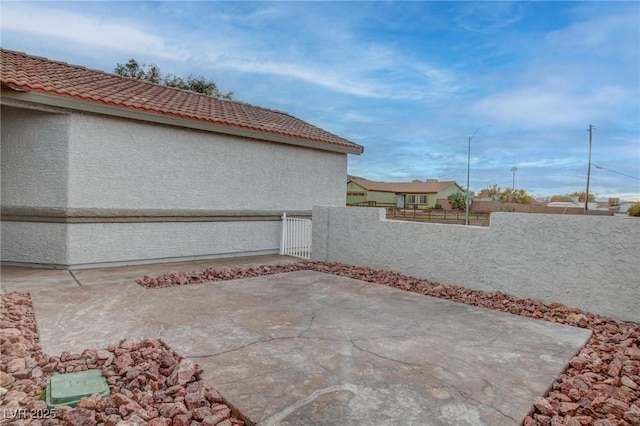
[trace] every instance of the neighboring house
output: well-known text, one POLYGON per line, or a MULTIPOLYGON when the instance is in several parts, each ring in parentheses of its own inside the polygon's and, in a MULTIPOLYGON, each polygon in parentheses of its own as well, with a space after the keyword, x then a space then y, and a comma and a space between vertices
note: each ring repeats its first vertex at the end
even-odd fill
POLYGON ((33 264, 68 267, 205 258, 279 252, 280 214, 310 216, 312 205, 345 205, 347 154, 361 154, 364 148, 285 113, 132 79, 3 49, 1 53, 1 152, 2 260, 4 264, 33 264))
POLYGON ((442 181, 431 180, 424 182, 379 182, 358 178, 353 178, 347 181, 347 205, 373 205, 380 207, 412 208, 425 209, 434 208, 438 199, 446 199, 449 195, 463 191, 461 187, 452 181, 442 181))

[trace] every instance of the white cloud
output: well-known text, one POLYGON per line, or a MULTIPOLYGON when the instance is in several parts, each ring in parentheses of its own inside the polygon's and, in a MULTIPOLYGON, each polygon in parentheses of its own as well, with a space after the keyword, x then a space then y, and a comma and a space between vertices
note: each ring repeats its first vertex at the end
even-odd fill
POLYGON ((637 3, 630 3, 627 13, 610 13, 597 16, 591 19, 581 21, 569 26, 549 33, 546 38, 546 45, 567 51, 579 50, 597 56, 613 50, 623 52, 630 48, 635 48, 637 57, 639 27, 638 22, 640 10, 637 3), (625 40, 629 43, 620 43, 620 40, 625 40))
POLYGON ((32 34, 47 38, 55 38, 64 40, 78 46, 84 45, 93 48, 135 53, 144 53, 169 59, 184 59, 189 56, 187 52, 168 48, 166 40, 161 37, 150 32, 146 32, 133 22, 115 19, 103 19, 93 15, 50 8, 47 3, 42 3, 36 6, 14 2, 4 2, 2 6, 2 31, 9 31, 32 34))
POLYGON ((561 87, 542 83, 537 86, 517 87, 487 96, 472 104, 470 112, 476 116, 482 117, 493 123, 498 123, 504 126, 518 126, 524 128, 530 128, 558 126, 569 127, 583 126, 591 122, 603 121, 616 116, 617 110, 624 109, 633 102, 633 93, 626 92, 622 87, 603 86, 593 89, 590 93, 581 88, 561 87))
POLYGON ((300 16, 309 25, 304 38, 296 37, 295 32, 301 24, 295 24, 287 31, 278 30, 282 21, 289 21, 297 8, 275 4, 242 8, 243 12, 227 13, 222 6, 218 14, 209 9, 206 18, 211 20, 211 27, 217 30, 202 33, 202 28, 175 27, 176 32, 167 32, 173 26, 170 21, 158 26, 158 16, 137 16, 141 9, 135 9, 131 18, 117 18, 82 9, 82 2, 75 11, 61 9, 46 3, 30 4, 8 2, 3 5, 2 31, 30 35, 35 38, 64 40, 74 47, 83 46, 82 50, 125 52, 137 57, 152 57, 184 63, 169 64, 160 68, 169 69, 182 66, 186 61, 202 69, 224 70, 251 74, 255 73, 289 78, 344 94, 377 99, 431 100, 443 98, 456 90, 452 78, 447 71, 419 60, 407 57, 393 47, 380 42, 359 39, 346 22, 329 22, 329 13, 300 16), (265 18, 270 26, 256 34, 255 26, 263 27, 265 18))

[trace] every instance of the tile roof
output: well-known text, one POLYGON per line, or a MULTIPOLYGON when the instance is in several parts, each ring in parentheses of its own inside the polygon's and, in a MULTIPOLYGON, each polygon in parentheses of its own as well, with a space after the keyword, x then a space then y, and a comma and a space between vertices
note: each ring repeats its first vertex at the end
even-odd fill
POLYGON ((452 185, 458 185, 453 181, 438 181, 416 182, 380 182, 357 178, 349 180, 368 190, 382 192, 405 193, 437 193, 452 185))
POLYGON ((359 154, 364 150, 361 146, 294 117, 284 112, 254 106, 246 103, 218 98, 184 90, 173 88, 60 62, 0 48, 1 56, 1 67, 0 78, 3 86, 19 91, 37 92, 120 108, 192 120, 314 142, 317 146, 328 145, 344 148, 350 152, 359 154))

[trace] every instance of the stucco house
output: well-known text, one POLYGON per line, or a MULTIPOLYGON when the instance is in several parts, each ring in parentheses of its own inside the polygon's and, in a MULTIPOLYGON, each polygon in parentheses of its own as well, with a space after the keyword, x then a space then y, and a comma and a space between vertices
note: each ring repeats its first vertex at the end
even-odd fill
POLYGON ((13 51, 1 49, 1 210, 2 264, 44 265, 65 268, 257 254, 278 253, 281 213, 291 216, 310 216, 312 205, 344 205, 347 155, 362 153, 363 147, 287 114, 287 113, 140 81, 13 51))
POLYGON ((422 182, 381 182, 358 178, 352 178, 347 181, 347 205, 370 205, 380 207, 411 208, 425 209, 434 208, 438 199, 446 199, 449 195, 463 191, 457 183, 452 181, 444 181, 430 180, 422 182))

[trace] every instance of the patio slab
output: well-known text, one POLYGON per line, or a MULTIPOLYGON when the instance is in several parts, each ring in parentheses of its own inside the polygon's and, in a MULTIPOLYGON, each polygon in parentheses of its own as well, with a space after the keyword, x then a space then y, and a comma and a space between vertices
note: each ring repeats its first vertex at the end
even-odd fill
POLYGON ((0 269, 0 291, 4 292, 19 291, 25 293, 36 291, 51 289, 51 288, 62 289, 77 288, 78 284, 68 270, 20 267, 16 266, 2 266, 0 269))
POLYGON ((519 425, 532 407, 533 398, 543 395, 590 336, 590 331, 436 299, 379 285, 312 271, 302 271, 254 278, 149 290, 130 283, 75 288, 62 291, 40 291, 32 295, 43 350, 48 353, 79 352, 88 347, 105 347, 122 339, 161 338, 177 352, 198 362, 204 369, 203 376, 248 419, 260 425, 336 424, 519 425))
POLYGON ((217 268, 254 267, 264 265, 297 263, 302 259, 278 255, 257 255, 211 259, 205 259, 177 262, 151 263, 122 266, 87 268, 69 270, 45 268, 36 268, 20 266, 1 266, 0 271, 0 290, 4 292, 16 291, 23 292, 28 292, 84 286, 132 283, 145 275, 156 276, 172 272, 201 270, 209 268, 217 268))

